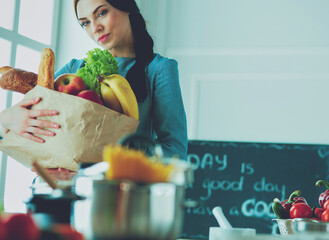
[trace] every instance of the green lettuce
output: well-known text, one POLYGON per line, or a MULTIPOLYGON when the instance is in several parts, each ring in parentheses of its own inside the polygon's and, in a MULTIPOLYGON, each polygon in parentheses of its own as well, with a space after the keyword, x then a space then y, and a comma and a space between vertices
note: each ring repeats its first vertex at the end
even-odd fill
POLYGON ((87 57, 83 59, 86 61, 86 62, 84 67, 78 70, 76 74, 83 79, 86 85, 87 89, 93 90, 100 95, 100 84, 98 80, 98 77, 100 74, 105 75, 118 74, 118 63, 112 54, 107 50, 102 50, 98 48, 93 49, 87 52, 87 57))

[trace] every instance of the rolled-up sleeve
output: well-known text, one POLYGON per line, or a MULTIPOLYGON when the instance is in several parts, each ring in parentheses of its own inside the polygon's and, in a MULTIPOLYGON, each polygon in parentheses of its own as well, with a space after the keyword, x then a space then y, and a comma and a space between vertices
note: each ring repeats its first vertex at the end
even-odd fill
POLYGON ((55 79, 59 76, 63 74, 70 73, 76 73, 78 69, 82 68, 85 63, 84 60, 81 60, 73 59, 65 65, 57 71, 56 71, 55 75, 55 79))
POLYGON ((178 155, 182 159, 186 159, 187 155, 187 143, 188 145, 186 116, 182 96, 179 82, 178 65, 176 61, 172 59, 164 59, 160 64, 156 72, 156 78, 154 82, 153 108, 154 128, 157 135, 157 142, 161 145, 165 155, 170 156, 178 155))

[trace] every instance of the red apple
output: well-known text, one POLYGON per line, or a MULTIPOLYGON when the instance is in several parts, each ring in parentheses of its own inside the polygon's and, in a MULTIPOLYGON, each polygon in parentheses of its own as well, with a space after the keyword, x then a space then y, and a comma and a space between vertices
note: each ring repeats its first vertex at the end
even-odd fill
POLYGON ((73 95, 77 95, 80 92, 86 89, 86 86, 82 78, 75 74, 64 74, 62 75, 61 75, 55 80, 54 85, 55 90, 65 93, 73 95))
POLYGON ((103 103, 100 97, 95 91, 91 90, 84 90, 80 92, 79 92, 76 96, 92 101, 101 105, 103 105, 103 103))

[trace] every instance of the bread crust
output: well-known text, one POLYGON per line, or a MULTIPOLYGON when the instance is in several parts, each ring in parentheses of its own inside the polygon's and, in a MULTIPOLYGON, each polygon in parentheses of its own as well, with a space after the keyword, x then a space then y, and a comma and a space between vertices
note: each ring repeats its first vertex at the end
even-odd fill
POLYGON ((46 48, 42 50, 41 55, 41 61, 39 67, 37 83, 37 85, 51 89, 54 89, 54 72, 55 60, 55 56, 53 52, 50 48, 46 48))
POLYGON ((12 69, 12 67, 8 66, 4 66, 0 68, 0 74, 2 75, 8 71, 12 69))
POLYGON ((7 90, 19 92, 23 94, 25 94, 36 86, 37 82, 38 75, 32 72, 30 72, 19 69, 11 68, 10 70, 5 72, 0 79, 0 87, 7 90))

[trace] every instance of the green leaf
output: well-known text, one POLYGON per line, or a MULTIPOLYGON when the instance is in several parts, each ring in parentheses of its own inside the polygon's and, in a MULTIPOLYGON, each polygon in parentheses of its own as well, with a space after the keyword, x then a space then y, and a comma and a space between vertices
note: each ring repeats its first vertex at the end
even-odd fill
POLYGON ((93 49, 87 52, 87 57, 83 59, 86 61, 86 62, 84 67, 78 70, 76 74, 81 77, 84 81, 88 89, 95 91, 100 95, 100 84, 97 77, 101 74, 105 75, 118 74, 118 63, 112 54, 106 49, 102 50, 98 48, 93 49))

